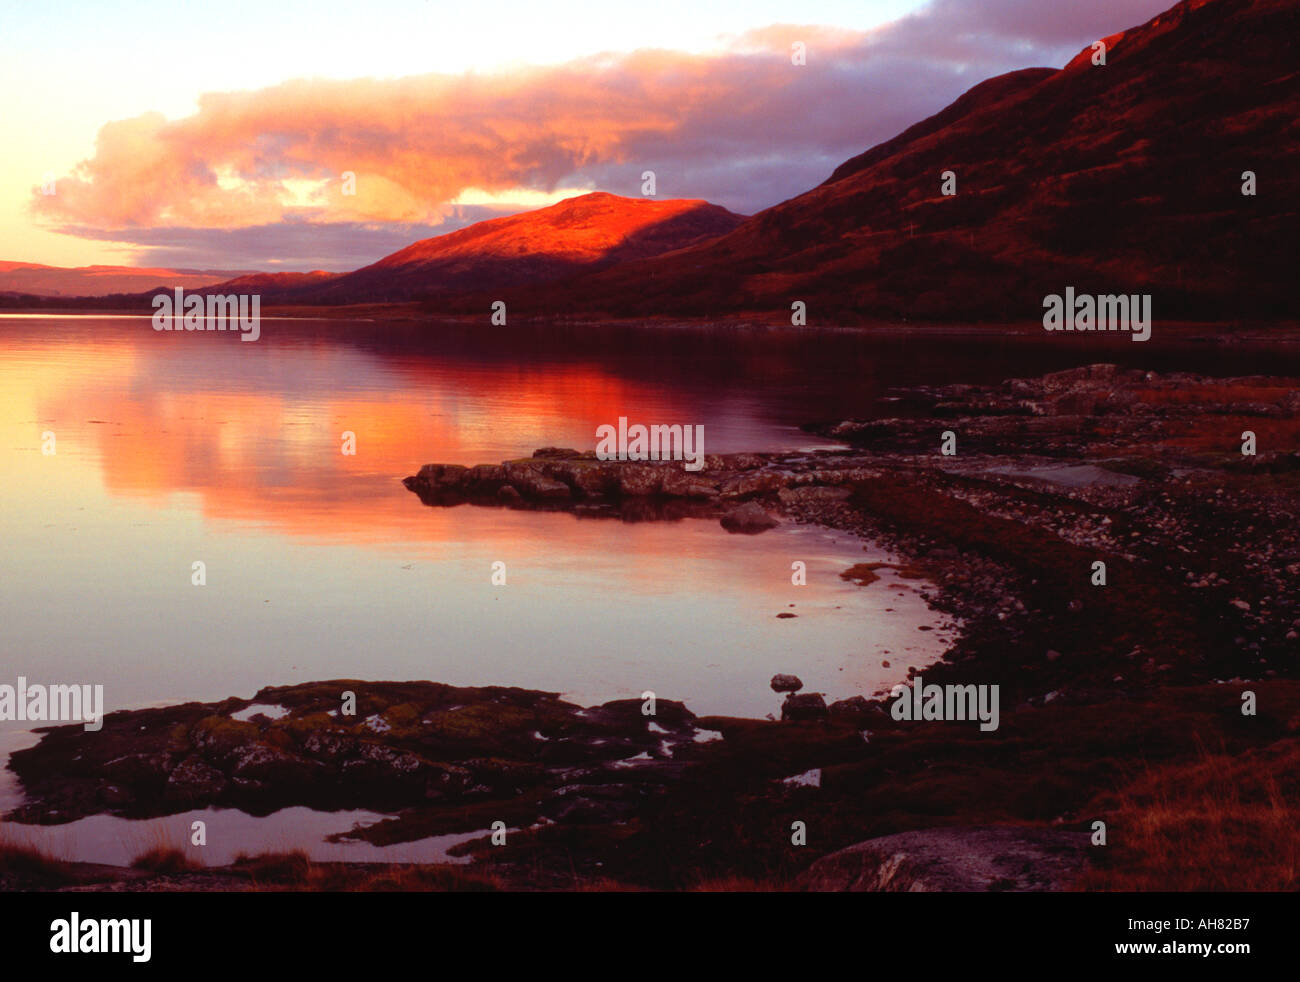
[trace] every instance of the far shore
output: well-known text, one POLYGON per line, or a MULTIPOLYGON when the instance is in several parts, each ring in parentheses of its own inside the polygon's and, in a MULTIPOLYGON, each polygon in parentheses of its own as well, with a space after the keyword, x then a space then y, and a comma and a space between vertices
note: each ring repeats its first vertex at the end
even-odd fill
MULTIPOLYGON (((984 337, 1033 338, 1080 346, 1091 340, 1106 344, 1116 340, 1102 335, 1046 335, 1039 320, 970 322, 918 321, 867 318, 855 321, 819 323, 814 319, 808 326, 792 326, 784 313, 757 312, 713 317, 624 318, 615 316, 548 317, 525 313, 514 316, 509 326, 622 327, 630 329, 751 330, 815 333, 826 332, 866 333, 884 337, 984 337)), ((261 318, 269 320, 312 322, 367 322, 381 326, 486 326, 490 315, 474 316, 461 313, 441 314, 420 302, 316 306, 271 304, 262 307, 261 318)), ((1130 342, 1141 348, 1160 348, 1161 342, 1223 344, 1300 342, 1300 321, 1253 321, 1229 324, 1217 321, 1158 321, 1148 342, 1130 342)), ((47 304, 6 306, 0 302, 0 317, 113 317, 152 318, 153 310, 139 304, 62 303, 52 297, 47 304)))

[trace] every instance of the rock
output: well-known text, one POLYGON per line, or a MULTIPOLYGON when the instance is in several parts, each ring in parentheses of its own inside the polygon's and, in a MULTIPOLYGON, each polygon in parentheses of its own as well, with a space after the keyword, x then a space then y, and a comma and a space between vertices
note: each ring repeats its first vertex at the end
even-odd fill
POLYGON ((719 492, 725 498, 743 498, 775 490, 783 486, 789 476, 779 472, 769 471, 745 472, 723 481, 719 492))
POLYGON ((1054 415, 1091 415, 1096 411, 1097 407, 1105 398, 1108 393, 1100 392, 1066 392, 1048 404, 1050 413, 1054 415))
POLYGON ((154 753, 138 753, 125 755, 109 761, 102 765, 102 776, 114 782, 130 786, 137 785, 153 784, 166 778, 168 761, 165 755, 154 753))
POLYGON ((846 501, 852 493, 848 488, 819 486, 789 488, 783 487, 778 490, 778 500, 784 505, 823 505, 827 503, 846 501))
POLYGON ((1055 892, 1065 890, 1087 865, 1088 833, 1012 826, 945 827, 902 833, 865 841, 819 859, 798 878, 797 885, 807 892, 1055 892))
POLYGON ((452 464, 429 464, 420 468, 415 480, 423 482, 432 488, 445 489, 457 488, 463 485, 469 472, 468 468, 462 465, 452 464))
POLYGON ((510 483, 524 498, 543 500, 564 500, 571 497, 571 491, 568 485, 549 476, 533 461, 511 462, 504 465, 506 476, 510 483))
POLYGON ((829 713, 823 695, 819 693, 811 693, 797 694, 792 692, 788 694, 782 706, 782 721, 806 721, 828 719, 829 713))
POLYGON ((829 707, 829 714, 832 719, 849 722, 860 727, 882 715, 882 711, 864 697, 859 695, 831 703, 829 707))
POLYGON ((100 800, 107 806, 111 808, 118 808, 132 804, 135 800, 135 795, 129 790, 117 785, 109 784, 101 787, 99 793, 100 800))
POLYGON ((661 487, 661 493, 672 497, 708 499, 717 497, 720 492, 716 483, 696 473, 670 468, 663 472, 661 487))
POLYGON ((1043 388, 1049 391, 1072 388, 1089 381, 1106 381, 1114 378, 1120 369, 1113 363, 1094 363, 1094 364, 1063 370, 1043 375, 1039 381, 1043 388))
POLYGON ((779 520, 770 515, 760 504, 751 501, 741 505, 723 515, 720 520, 722 527, 731 533, 748 534, 757 534, 772 528, 780 524, 779 520))
POLYGON ((358 756, 343 762, 342 777, 350 783, 362 783, 387 786, 392 790, 401 785, 415 785, 424 786, 432 779, 446 786, 449 791, 455 783, 463 786, 466 781, 453 782, 451 769, 432 764, 414 753, 374 743, 365 742, 358 745, 358 756))
POLYGON ((638 801, 646 794, 643 788, 630 784, 607 783, 602 785, 569 786, 558 789, 555 795, 542 803, 542 814, 558 824, 600 824, 605 825, 624 820, 635 811, 638 801))
POLYGON ((325 765, 263 744, 254 744, 236 751, 234 755, 236 759, 231 775, 235 781, 255 782, 277 788, 293 787, 309 785, 327 771, 325 765))
POLYGON ((237 720, 221 715, 214 715, 201 719, 193 728, 190 737, 194 747, 209 761, 220 767, 225 767, 235 753, 259 738, 260 731, 257 725, 252 722, 237 720))
POLYGON ((569 486, 560 481, 538 475, 516 486, 524 497, 545 500, 565 500, 571 497, 571 490, 569 486))
MULTIPOLYGON (((478 821, 459 812, 494 799, 505 817, 527 827, 538 819, 537 803, 588 767, 595 785, 618 784, 645 790, 681 780, 700 744, 694 715, 680 702, 658 698, 654 717, 643 715, 643 699, 624 699, 585 709, 545 692, 506 687, 456 687, 430 682, 372 682, 335 680, 264 689, 252 698, 108 714, 102 732, 88 732, 79 724, 54 728, 35 746, 11 754, 11 764, 29 799, 7 817, 38 822, 69 821, 92 814, 130 812, 131 817, 154 817, 197 808, 235 804, 254 815, 292 806, 401 812, 402 841, 450 831, 478 821), (228 715, 256 703, 286 707, 290 714, 272 721, 243 721, 228 715), (347 689, 357 693, 357 715, 339 715, 339 693, 347 689)), ((392 843, 394 828, 385 822, 347 833, 345 837, 392 843)), ((623 806, 602 804, 591 814, 613 822, 623 806)), ((642 797, 639 790, 616 797, 632 805, 642 797)), ((583 797, 603 801, 601 791, 583 797)))
POLYGON ((795 692, 803 687, 803 683, 797 676, 788 674, 775 674, 769 683, 774 692, 795 692))
POLYGON ((618 471, 618 486, 620 495, 636 497, 660 494, 665 471, 657 466, 638 463, 625 463, 618 471))
POLYGON ((482 464, 470 468, 466 476, 465 483, 479 491, 487 491, 500 488, 506 480, 505 471, 503 465, 482 464))
POLYGON ((585 498, 601 498, 618 491, 619 483, 616 467, 597 461, 579 461, 572 464, 568 470, 568 475, 575 491, 585 498))
POLYGON ((740 452, 736 453, 721 455, 716 458, 711 455, 706 456, 706 463, 710 469, 751 470, 761 467, 767 462, 764 454, 740 452))
POLYGON ((169 796, 183 800, 216 798, 226 790, 228 783, 226 776, 220 771, 206 763, 195 755, 187 758, 174 768, 169 776, 166 789, 169 796))

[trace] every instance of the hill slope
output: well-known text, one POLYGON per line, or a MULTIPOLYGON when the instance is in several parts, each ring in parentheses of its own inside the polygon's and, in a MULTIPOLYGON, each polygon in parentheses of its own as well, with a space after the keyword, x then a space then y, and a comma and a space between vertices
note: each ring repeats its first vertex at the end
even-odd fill
POLYGON ((512 309, 620 316, 695 315, 753 312, 787 318, 792 300, 805 300, 814 320, 884 317, 1038 319, 1043 296, 1073 285, 1080 293, 1151 292, 1156 317, 1224 318, 1300 314, 1300 302, 1290 289, 1300 192, 1300 79, 1293 47, 1300 34, 1300 5, 1291 0, 1186 0, 1153 20, 1107 39, 1107 65, 1093 66, 1089 47, 1062 70, 1030 69, 985 81, 940 113, 844 164, 822 186, 756 215, 718 241, 523 294, 512 309), (948 169, 957 174, 957 195, 940 194, 941 174, 948 169), (1242 173, 1257 174, 1258 195, 1242 196, 1242 173))
POLYGON ((702 200, 631 199, 597 191, 533 211, 481 222, 455 232, 419 241, 364 268, 333 278, 328 282, 286 292, 283 299, 311 303, 401 301, 472 291, 500 289, 553 280, 631 260, 646 258, 708 241, 736 228, 744 218, 702 200))
POLYGON ((211 285, 240 275, 237 271, 154 268, 97 265, 82 267, 57 267, 23 262, 1 261, 0 266, 0 292, 44 296, 99 297, 113 294, 134 293, 159 287, 181 287, 188 290, 211 285))

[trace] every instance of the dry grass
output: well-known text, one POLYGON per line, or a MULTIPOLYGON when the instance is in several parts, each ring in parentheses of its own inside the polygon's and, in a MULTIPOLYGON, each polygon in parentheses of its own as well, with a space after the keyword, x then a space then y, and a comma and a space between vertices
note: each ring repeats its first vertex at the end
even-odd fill
POLYGON ((1300 743, 1289 739, 1236 757, 1206 753, 1200 760, 1153 770, 1127 788, 1100 801, 1107 824, 1109 846, 1097 851, 1098 865, 1075 885, 1082 890, 1148 891, 1292 891, 1300 889, 1300 743))
POLYGON ((47 855, 32 846, 0 842, 0 873, 18 874, 56 881, 67 881, 72 879, 69 863, 47 855))
POLYGON ((335 890, 369 892, 500 892, 506 888, 502 881, 490 874, 469 870, 459 865, 441 865, 397 867, 381 872, 358 877, 354 874, 337 875, 338 865, 332 864, 335 868, 317 867, 306 888, 321 891, 335 890))
POLYGON ((455 864, 395 865, 384 868, 368 868, 336 862, 316 863, 302 850, 280 853, 263 853, 252 856, 239 854, 231 867, 248 876, 257 890, 289 890, 307 892, 495 892, 505 889, 504 882, 492 874, 455 864))
POLYGON ((176 873, 197 870, 203 867, 188 857, 181 849, 165 846, 156 846, 137 856, 130 865, 134 869, 162 873, 176 873))
POLYGON ((256 883, 264 883, 294 885, 302 885, 306 883, 314 867, 312 861, 304 851, 294 850, 280 853, 260 853, 252 856, 242 853, 236 856, 232 866, 247 875, 256 883))
POLYGON ((745 893, 768 892, 784 892, 786 888, 777 882, 766 880, 761 880, 740 876, 720 876, 702 879, 692 887, 690 892, 713 893, 745 893))

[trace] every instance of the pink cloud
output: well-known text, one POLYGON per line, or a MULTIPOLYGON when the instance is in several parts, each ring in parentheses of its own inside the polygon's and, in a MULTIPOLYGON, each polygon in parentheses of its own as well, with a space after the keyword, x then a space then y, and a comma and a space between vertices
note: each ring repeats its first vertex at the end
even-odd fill
POLYGON ((134 230, 165 228, 227 230, 291 221, 354 227, 359 223, 439 224, 450 214, 449 203, 468 188, 500 193, 519 188, 593 187, 637 195, 643 169, 656 170, 661 197, 705 197, 740 212, 753 212, 821 181, 839 162, 934 112, 984 77, 1031 64, 1060 63, 1095 37, 1141 23, 1167 0, 1063 0, 1059 5, 1030 0, 937 0, 921 12, 867 33, 812 26, 776 25, 735 38, 719 53, 695 54, 657 50, 598 55, 561 65, 488 75, 431 74, 392 80, 295 80, 257 91, 206 94, 194 116, 171 121, 154 112, 102 126, 94 155, 60 180, 56 196, 33 195, 33 208, 45 223, 66 229, 112 231, 130 241, 134 230), (807 45, 807 65, 792 66, 789 47, 797 40, 807 45), (356 173, 356 196, 343 195, 342 174, 356 173))

